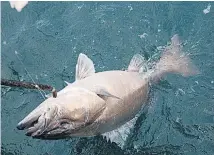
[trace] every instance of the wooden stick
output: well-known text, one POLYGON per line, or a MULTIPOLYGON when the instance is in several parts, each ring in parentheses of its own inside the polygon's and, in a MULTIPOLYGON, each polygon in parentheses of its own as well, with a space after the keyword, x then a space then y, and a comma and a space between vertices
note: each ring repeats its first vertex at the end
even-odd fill
POLYGON ((40 84, 36 84, 29 82, 18 81, 12 80, 1 79, 1 85, 3 85, 13 87, 20 87, 30 89, 37 89, 48 90, 52 92, 54 98, 58 97, 57 96, 57 92, 54 87, 48 85, 40 84))

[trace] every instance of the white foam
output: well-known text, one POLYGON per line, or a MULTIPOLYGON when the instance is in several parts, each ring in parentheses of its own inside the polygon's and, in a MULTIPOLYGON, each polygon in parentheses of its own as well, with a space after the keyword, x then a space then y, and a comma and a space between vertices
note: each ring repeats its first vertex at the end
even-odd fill
POLYGON ((199 82, 197 81, 194 82, 197 84, 199 84, 199 82))
POLYGON ((214 108, 213 107, 211 108, 205 108, 204 111, 205 113, 210 115, 214 115, 214 108))
POLYGON ((133 10, 132 6, 128 6, 128 7, 130 10, 131 12, 133 10))
POLYGON ((181 118, 177 117, 176 120, 177 123, 181 122, 181 118))
POLYGON ((159 46, 158 45, 157 50, 161 50, 160 51, 165 49, 167 47, 163 46, 159 46))
POLYGON ((191 92, 195 92, 195 89, 194 91, 193 86, 192 86, 189 88, 193 91, 191 92))
POLYGON ((207 8, 203 10, 203 13, 206 14, 210 12, 211 6, 212 5, 208 4, 207 8))
POLYGON ((149 35, 146 33, 142 33, 144 34, 138 35, 141 39, 146 37, 147 36, 149 35))
POLYGON ((50 25, 50 22, 47 20, 37 20, 35 24, 36 28, 40 28, 41 27, 50 25))
POLYGON ((184 90, 180 88, 178 88, 178 89, 175 93, 176 96, 181 95, 185 95, 186 94, 184 90))

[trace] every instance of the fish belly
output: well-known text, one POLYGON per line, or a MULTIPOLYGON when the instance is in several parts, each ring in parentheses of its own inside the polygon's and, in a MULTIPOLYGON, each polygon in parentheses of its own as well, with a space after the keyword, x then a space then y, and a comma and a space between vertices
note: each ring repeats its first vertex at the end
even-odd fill
POLYGON ((145 80, 141 74, 135 72, 117 71, 105 71, 107 72, 96 73, 96 74, 72 84, 74 86, 83 87, 90 90, 96 86, 104 87, 110 93, 120 98, 120 99, 109 97, 104 98, 106 101, 106 107, 102 114, 98 118, 85 132, 84 130, 84 134, 91 133, 88 135, 94 135, 101 134, 106 132, 111 131, 119 127, 135 117, 135 116, 147 102, 148 98, 149 86, 148 81, 145 80))

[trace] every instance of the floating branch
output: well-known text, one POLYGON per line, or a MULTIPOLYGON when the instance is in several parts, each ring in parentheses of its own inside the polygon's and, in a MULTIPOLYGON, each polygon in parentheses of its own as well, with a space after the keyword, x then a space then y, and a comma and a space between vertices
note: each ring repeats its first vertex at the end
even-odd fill
POLYGON ((3 85, 13 87, 20 87, 30 89, 36 89, 47 90, 51 91, 54 98, 58 97, 57 96, 57 92, 55 88, 51 86, 42 84, 36 84, 29 82, 18 81, 12 80, 1 79, 1 85, 3 85))

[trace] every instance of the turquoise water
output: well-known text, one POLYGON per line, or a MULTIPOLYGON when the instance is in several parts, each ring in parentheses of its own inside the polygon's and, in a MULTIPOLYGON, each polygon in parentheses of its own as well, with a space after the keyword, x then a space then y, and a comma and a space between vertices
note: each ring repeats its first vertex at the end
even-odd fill
POLYGON ((173 34, 178 33, 183 41, 185 53, 189 53, 192 60, 200 70, 202 74, 187 79, 177 75, 168 75, 161 82, 152 89, 152 106, 149 112, 139 118, 133 132, 131 133, 124 149, 120 149, 116 144, 108 142, 101 137, 85 138, 71 138, 66 140, 50 141, 36 140, 25 136, 23 132, 16 129, 17 123, 44 100, 38 91, 2 87, 1 95, 2 99, 2 154, 40 155, 96 154, 163 154, 210 155, 214 154, 214 30, 214 2, 30 2, 20 14, 10 7, 9 2, 3 2, 1 7, 2 13, 1 22, 1 46, 2 64, 1 73, 3 78, 27 81, 31 81, 23 66, 16 56, 15 51, 19 53, 19 57, 36 82, 52 85, 59 90, 65 86, 64 81, 73 81, 77 58, 80 52, 87 54, 94 62, 97 71, 126 68, 131 58, 135 53, 139 53, 149 58, 159 53, 159 49, 167 44, 173 34), (210 4, 211 8, 209 13, 204 15, 203 11, 210 4))

